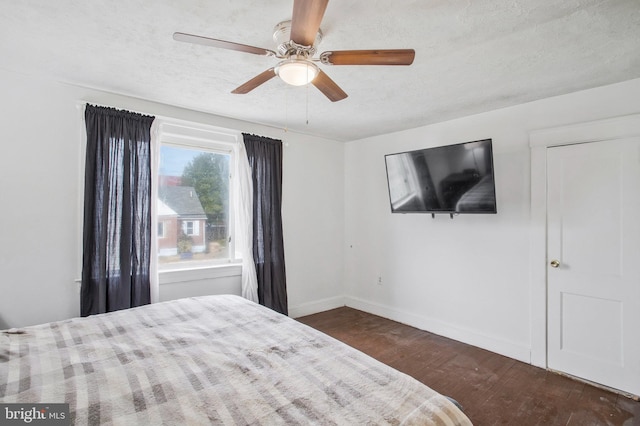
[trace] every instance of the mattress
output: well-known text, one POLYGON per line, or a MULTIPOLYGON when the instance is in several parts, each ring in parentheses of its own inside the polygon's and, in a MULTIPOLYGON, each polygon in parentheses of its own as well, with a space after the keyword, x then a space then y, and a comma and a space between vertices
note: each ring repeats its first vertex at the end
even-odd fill
POLYGON ((184 425, 232 424, 255 425, 293 424, 337 425, 378 424, 470 425, 468 418, 448 399, 416 380, 308 326, 237 296, 225 295, 183 299, 82 318, 78 318, 0 332, 0 403, 68 403, 72 424, 155 425, 159 424, 184 425))

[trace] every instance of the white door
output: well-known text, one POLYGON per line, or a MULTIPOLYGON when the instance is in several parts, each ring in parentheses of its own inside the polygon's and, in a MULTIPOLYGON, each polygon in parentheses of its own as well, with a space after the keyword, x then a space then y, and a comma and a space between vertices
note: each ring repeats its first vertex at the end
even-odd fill
POLYGON ((548 364, 549 368, 640 396, 640 138, 631 138, 547 148, 547 190, 548 226, 547 230, 548 334, 548 364))

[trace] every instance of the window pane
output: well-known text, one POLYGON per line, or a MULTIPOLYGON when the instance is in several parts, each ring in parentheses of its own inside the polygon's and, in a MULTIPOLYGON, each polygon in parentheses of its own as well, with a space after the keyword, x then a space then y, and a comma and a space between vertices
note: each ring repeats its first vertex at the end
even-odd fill
POLYGON ((160 153, 158 216, 162 238, 158 238, 159 269, 168 269, 197 267, 209 263, 216 263, 229 258, 229 177, 230 155, 211 151, 166 145, 162 145, 160 153))

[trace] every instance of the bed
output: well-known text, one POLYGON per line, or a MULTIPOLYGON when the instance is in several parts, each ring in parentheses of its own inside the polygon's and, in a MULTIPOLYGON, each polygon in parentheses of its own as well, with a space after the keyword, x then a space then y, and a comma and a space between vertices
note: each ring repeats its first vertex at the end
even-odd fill
POLYGON ((0 403, 68 403, 72 424, 154 425, 158 424, 183 425, 234 424, 260 425, 291 424, 343 425, 380 424, 471 425, 470 421, 450 400, 414 379, 310 327, 237 296, 224 295, 182 299, 84 318, 79 318, 0 332, 0 403))

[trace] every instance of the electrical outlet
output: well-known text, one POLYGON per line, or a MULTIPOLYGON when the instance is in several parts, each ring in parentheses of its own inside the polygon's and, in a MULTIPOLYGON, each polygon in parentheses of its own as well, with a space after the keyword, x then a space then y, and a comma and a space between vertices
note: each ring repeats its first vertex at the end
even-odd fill
POLYGON ((381 286, 382 284, 382 277, 380 276, 378 276, 377 280, 377 284, 381 286))

